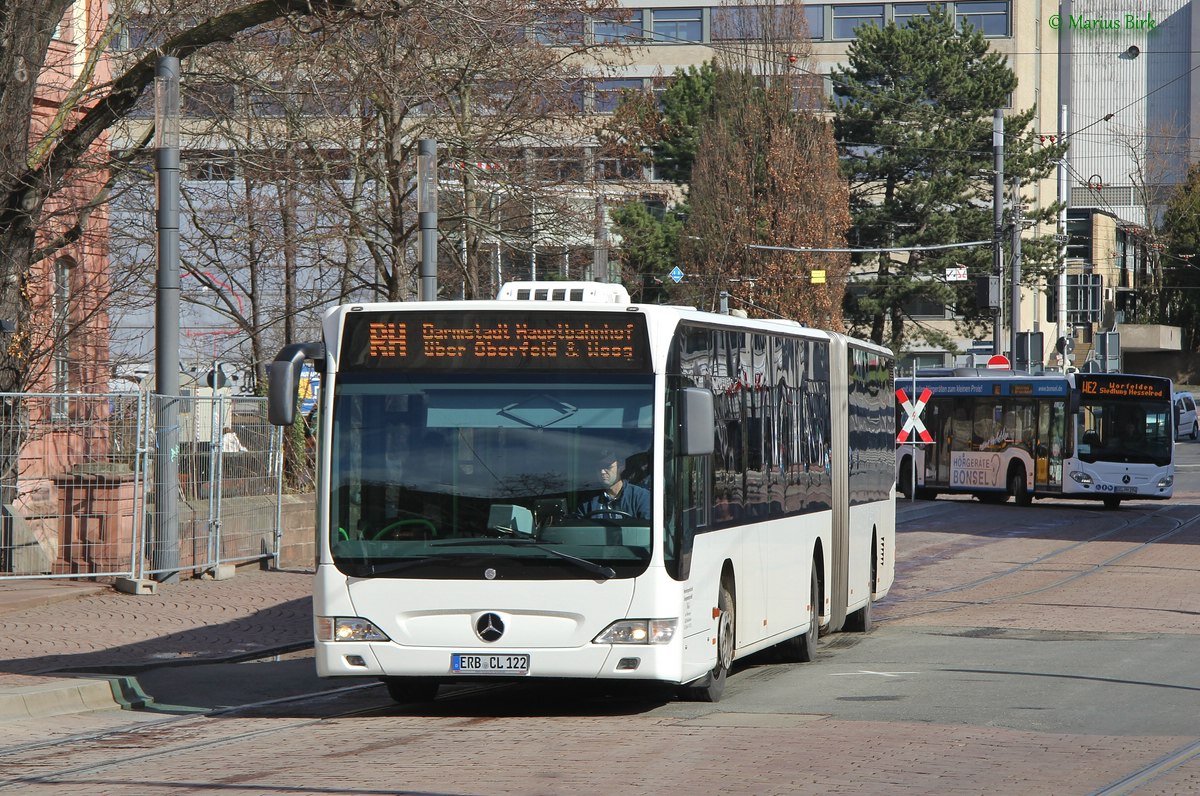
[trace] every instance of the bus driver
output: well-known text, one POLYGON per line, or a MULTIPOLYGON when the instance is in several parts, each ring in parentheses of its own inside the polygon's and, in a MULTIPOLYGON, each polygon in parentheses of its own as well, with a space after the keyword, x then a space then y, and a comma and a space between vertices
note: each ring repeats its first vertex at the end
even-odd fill
POLYGON ((599 480, 603 488, 599 494, 580 504, 576 516, 585 517, 611 519, 618 519, 630 517, 648 519, 650 515, 650 497, 647 488, 623 481, 620 463, 615 453, 605 449, 597 459, 596 464, 599 471, 599 480))

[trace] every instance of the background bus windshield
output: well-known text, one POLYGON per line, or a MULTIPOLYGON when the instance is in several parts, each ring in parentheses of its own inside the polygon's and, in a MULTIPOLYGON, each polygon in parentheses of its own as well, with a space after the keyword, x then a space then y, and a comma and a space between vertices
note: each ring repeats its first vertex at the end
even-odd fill
POLYGON ((1087 462, 1103 461, 1129 463, 1149 463, 1164 466, 1171 462, 1173 445, 1170 402, 1166 400, 1085 399, 1081 404, 1078 453, 1081 460, 1087 462))
POLYGON ((336 386, 331 457, 330 544, 336 566, 348 575, 436 578, 482 577, 487 568, 497 577, 536 579, 634 575, 644 570, 651 551, 649 473, 652 438, 652 376, 644 375, 525 374, 519 381, 504 373, 436 374, 436 380, 422 381, 401 371, 342 374, 336 386), (588 502, 602 492, 601 457, 614 456, 625 499, 602 513, 589 510, 588 502))

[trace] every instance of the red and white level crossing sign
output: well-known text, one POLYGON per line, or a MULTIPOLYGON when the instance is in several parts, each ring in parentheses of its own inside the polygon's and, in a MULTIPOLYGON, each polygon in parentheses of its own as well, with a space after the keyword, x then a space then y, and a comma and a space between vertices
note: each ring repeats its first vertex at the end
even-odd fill
POLYGON ((916 404, 911 403, 907 395, 903 389, 897 389, 896 394, 901 406, 907 415, 902 428, 897 437, 897 443, 903 443, 908 440, 910 433, 915 432, 922 442, 931 443, 933 439, 920 418, 920 414, 931 396, 931 390, 927 388, 921 392, 916 404))

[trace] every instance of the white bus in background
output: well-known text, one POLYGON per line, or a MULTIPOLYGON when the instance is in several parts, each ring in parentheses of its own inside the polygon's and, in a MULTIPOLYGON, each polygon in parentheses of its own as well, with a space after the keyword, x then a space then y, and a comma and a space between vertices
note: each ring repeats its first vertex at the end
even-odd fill
POLYGON ((973 494, 984 502, 1004 502, 1011 496, 1018 505, 1029 505, 1035 497, 1101 500, 1107 508, 1117 508, 1123 500, 1164 500, 1172 497, 1174 469, 1174 429, 1171 380, 1163 377, 1114 373, 1030 374, 1005 370, 962 368, 947 372, 917 373, 915 379, 898 377, 897 387, 913 393, 910 402, 929 392, 921 417, 932 439, 928 444, 900 444, 896 464, 900 493, 930 499, 941 493, 973 494))
POLYGON ((669 682, 687 699, 719 700, 734 660, 775 645, 789 660, 811 660, 821 632, 870 629, 872 602, 886 595, 893 581, 895 540, 895 428, 891 354, 884 348, 784 321, 750 320, 674 306, 636 305, 610 285, 528 284, 504 288, 501 300, 346 305, 326 312, 322 341, 286 346, 270 369, 270 418, 279 425, 293 423, 301 364, 312 359, 321 378, 317 454, 319 560, 315 580, 315 658, 321 677, 381 677, 397 701, 432 699, 441 683, 522 678, 571 678, 669 682), (625 482, 649 490, 648 517, 581 510, 600 490, 596 461, 603 450, 618 456, 625 482))

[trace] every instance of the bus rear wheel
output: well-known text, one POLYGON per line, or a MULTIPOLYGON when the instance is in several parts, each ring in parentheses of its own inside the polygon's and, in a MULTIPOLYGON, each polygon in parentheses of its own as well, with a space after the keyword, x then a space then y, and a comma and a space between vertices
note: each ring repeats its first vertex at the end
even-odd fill
POLYGON ((679 689, 683 698, 689 701, 708 702, 714 703, 721 700, 733 659, 736 623, 733 597, 728 584, 723 582, 720 588, 718 603, 719 616, 716 636, 717 656, 714 668, 701 679, 679 689))

